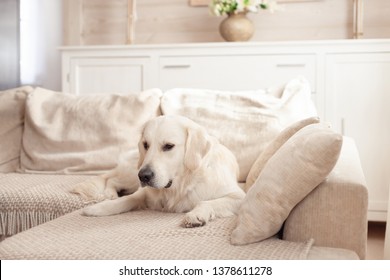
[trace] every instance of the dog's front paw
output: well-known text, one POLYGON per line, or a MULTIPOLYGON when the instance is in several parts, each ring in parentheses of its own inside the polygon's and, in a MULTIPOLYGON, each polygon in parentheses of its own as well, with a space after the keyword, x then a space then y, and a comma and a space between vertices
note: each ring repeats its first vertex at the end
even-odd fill
POLYGON ((94 217, 102 216, 106 216, 107 214, 106 210, 105 212, 104 202, 103 202, 83 208, 81 214, 85 216, 96 216, 94 217))
POLYGON ((206 224, 206 219, 202 217, 196 215, 195 213, 190 212, 186 214, 182 223, 182 226, 188 228, 198 227, 203 226, 206 224))

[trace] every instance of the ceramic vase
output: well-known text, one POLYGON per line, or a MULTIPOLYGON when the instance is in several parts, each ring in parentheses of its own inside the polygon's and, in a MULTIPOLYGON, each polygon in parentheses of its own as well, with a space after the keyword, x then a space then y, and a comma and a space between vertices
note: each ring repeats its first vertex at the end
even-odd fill
POLYGON ((254 32, 254 27, 253 23, 246 15, 246 13, 238 13, 236 14, 231 14, 226 17, 221 23, 219 29, 221 35, 225 40, 230 42, 247 41, 253 36, 254 32))

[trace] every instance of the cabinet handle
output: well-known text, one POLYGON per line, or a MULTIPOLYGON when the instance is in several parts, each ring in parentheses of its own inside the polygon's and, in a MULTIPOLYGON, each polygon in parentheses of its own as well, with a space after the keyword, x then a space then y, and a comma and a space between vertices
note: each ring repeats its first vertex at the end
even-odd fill
POLYGON ((182 69, 189 68, 192 66, 188 64, 184 64, 182 65, 164 65, 163 68, 168 69, 182 69))
POLYGON ((291 67, 291 68, 293 67, 298 68, 296 67, 301 67, 301 68, 306 66, 307 65, 303 63, 301 64, 277 64, 276 67, 283 68, 291 67))
POLYGON ((343 118, 341 118, 341 134, 344 135, 345 133, 345 119, 343 118))

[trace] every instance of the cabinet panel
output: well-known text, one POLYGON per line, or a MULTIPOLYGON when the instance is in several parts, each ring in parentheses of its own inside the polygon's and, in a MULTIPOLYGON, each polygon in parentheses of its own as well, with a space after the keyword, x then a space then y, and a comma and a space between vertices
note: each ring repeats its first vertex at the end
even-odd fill
POLYGON ((274 86, 285 82, 300 75, 305 76, 309 81, 313 89, 315 89, 315 55, 264 55, 252 56, 240 55, 224 56, 192 56, 164 57, 160 58, 160 87, 164 90, 176 87, 188 87, 203 88, 225 90, 250 90, 274 86))
POLYGON ((334 127, 343 134, 354 138, 356 142, 360 155, 369 190, 369 220, 386 221, 387 202, 389 197, 388 188, 390 181, 390 112, 389 108, 390 102, 390 53, 362 53, 360 54, 336 54, 327 56, 326 63, 326 118, 331 121, 334 127))
POLYGON ((111 93, 116 92, 120 93, 137 92, 144 90, 146 81, 146 74, 149 62, 148 58, 137 58, 115 57, 113 58, 72 58, 70 67, 71 67, 69 79, 70 79, 70 91, 77 94, 94 93, 111 93))

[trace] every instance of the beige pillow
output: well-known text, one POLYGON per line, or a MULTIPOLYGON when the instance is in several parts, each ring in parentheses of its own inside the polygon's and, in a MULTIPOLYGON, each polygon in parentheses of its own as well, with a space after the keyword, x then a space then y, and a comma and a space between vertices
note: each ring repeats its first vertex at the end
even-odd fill
POLYGON ((293 208, 320 183, 322 182, 333 168, 338 159, 342 144, 342 136, 334 132, 328 127, 323 124, 311 124, 301 129, 286 142, 268 161, 255 183, 249 190, 237 216, 237 225, 231 235, 231 243, 237 245, 241 245, 260 241, 268 238, 276 234, 281 228, 284 222, 293 208))
POLYGON ((86 95, 80 96, 50 91, 42 88, 38 88, 28 96, 26 104, 26 117, 21 158, 21 172, 60 173, 67 174, 78 173, 93 174, 100 173, 115 167, 120 154, 125 151, 136 150, 142 127, 146 121, 160 114, 159 104, 162 91, 155 89, 136 94, 118 95, 120 94, 86 95))
POLYGON ((320 122, 318 117, 312 117, 297 122, 286 128, 270 143, 268 145, 263 151, 257 159, 253 165, 250 170, 247 178, 244 187, 246 193, 256 180, 267 162, 280 147, 293 135, 302 128, 310 124, 316 123, 320 122))
POLYGON ((183 115, 205 127, 209 134, 213 135, 223 144, 231 150, 236 157, 240 168, 239 181, 243 183, 246 179, 250 169, 257 158, 270 142, 279 134, 282 129, 299 120, 317 115, 315 107, 311 99, 311 92, 309 84, 304 78, 290 80, 284 87, 278 90, 266 90, 231 92, 201 89, 172 89, 165 92, 161 102, 161 107, 163 115, 183 115))
POLYGON ((0 91, 0 172, 6 173, 7 172, 14 172, 19 168, 20 162, 20 157, 23 129, 25 105, 25 101, 28 94, 33 91, 33 88, 29 86, 25 86, 19 88, 11 89, 4 91, 0 91))

